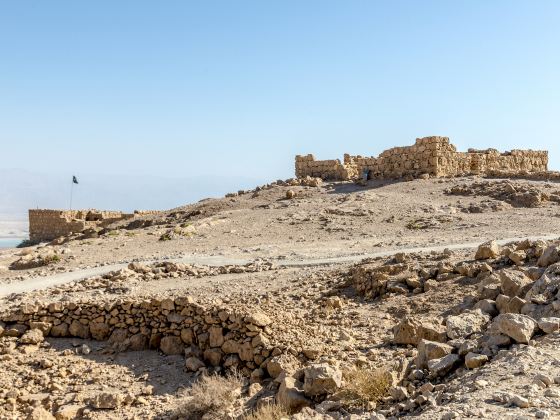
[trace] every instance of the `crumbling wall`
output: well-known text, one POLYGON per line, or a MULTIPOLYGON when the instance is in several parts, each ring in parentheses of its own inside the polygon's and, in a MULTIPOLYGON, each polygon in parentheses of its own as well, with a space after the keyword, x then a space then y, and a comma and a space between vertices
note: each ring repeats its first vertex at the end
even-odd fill
POLYGON ((357 158, 358 173, 362 176, 365 173, 369 173, 369 178, 399 178, 405 176, 416 176, 424 173, 436 176, 437 170, 437 159, 438 155, 442 150, 450 146, 448 137, 429 137, 416 139, 415 144, 411 146, 391 148, 381 153, 377 158, 373 157, 357 158))
POLYGON ((350 155, 346 154, 344 158, 344 163, 341 163, 339 159, 333 160, 315 160, 315 157, 311 153, 305 156, 297 155, 295 159, 296 176, 297 178, 314 177, 335 181, 352 179, 358 176, 357 166, 350 155))
POLYGON ((270 318, 262 312, 196 302, 190 296, 161 299, 96 302, 59 302, 27 304, 8 313, 0 314, 0 321, 5 323, 5 330, 40 329, 45 336, 92 338, 96 340, 108 340, 120 350, 160 349, 166 354, 186 354, 188 368, 196 370, 205 364, 238 369, 242 373, 248 375, 260 367, 265 367, 270 357, 277 355, 270 343, 270 318))
POLYGON ((86 229, 98 227, 103 228, 117 221, 135 217, 135 214, 129 214, 116 211, 101 211, 93 209, 89 210, 60 210, 38 209, 29 209, 29 227, 30 241, 34 242, 49 241, 58 237, 80 232, 86 229))
POLYGON ((296 177, 310 176, 319 177, 326 180, 349 180, 366 176, 368 178, 392 179, 404 177, 415 177, 424 174, 436 177, 448 177, 472 174, 480 174, 484 175, 498 172, 525 173, 547 172, 548 164, 548 152, 544 151, 520 150, 513 150, 509 152, 501 153, 494 149, 480 150, 471 149, 467 152, 457 152, 456 147, 450 142, 448 137, 432 136, 431 137, 417 138, 414 145, 410 146, 392 148, 383 152, 377 157, 366 157, 345 155, 344 164, 337 160, 316 161, 313 155, 301 156, 296 156, 296 177))
POLYGON ((30 241, 37 242, 49 240, 75 232, 79 232, 85 229, 86 223, 84 219, 79 219, 72 217, 74 212, 68 212, 57 210, 29 210, 29 225, 30 241))
POLYGON ((467 153, 444 150, 438 156, 437 176, 455 176, 467 174, 488 174, 494 171, 504 171, 516 173, 528 172, 526 173, 547 171, 548 165, 548 152, 544 151, 520 150, 513 150, 510 152, 501 153, 495 149, 479 150, 470 149, 467 153))

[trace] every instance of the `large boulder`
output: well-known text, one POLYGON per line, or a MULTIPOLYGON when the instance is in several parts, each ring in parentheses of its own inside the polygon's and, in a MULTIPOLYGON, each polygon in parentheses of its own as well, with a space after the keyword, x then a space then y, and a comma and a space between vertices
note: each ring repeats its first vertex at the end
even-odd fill
POLYGON ((342 372, 337 368, 332 366, 327 363, 321 363, 308 366, 304 370, 304 386, 303 388, 306 395, 311 396, 315 396, 335 393, 340 388, 342 381, 342 372))
POLYGON ((421 339, 418 345, 418 352, 416 360, 416 364, 418 368, 422 369, 427 368, 429 360, 437 359, 452 353, 453 351, 453 347, 447 344, 427 340, 421 339))
POLYGON ((496 325, 500 332, 510 337, 519 343, 523 343, 527 344, 532 337, 537 327, 537 322, 530 317, 522 314, 507 313, 503 314, 500 314, 495 320, 496 325))
POLYGON ((495 258, 500 255, 500 248, 496 241, 491 241, 484 243, 479 246, 475 255, 475 260, 482 260, 495 258))
POLYGON ((417 345, 420 340, 424 339, 432 341, 442 342, 446 342, 446 334, 445 327, 428 321, 421 321, 413 317, 406 317, 398 324, 393 327, 394 341, 397 344, 408 344, 417 345))
POLYGON ((482 330, 490 320, 490 316, 486 313, 483 313, 479 308, 471 311, 467 311, 457 316, 449 316, 446 321, 446 330, 447 336, 451 339, 465 338, 474 333, 481 332, 482 330))
POLYGON ((511 270, 502 270, 499 274, 501 282, 501 286, 502 294, 510 297, 519 296, 523 296, 529 290, 531 285, 533 281, 521 271, 511 270))

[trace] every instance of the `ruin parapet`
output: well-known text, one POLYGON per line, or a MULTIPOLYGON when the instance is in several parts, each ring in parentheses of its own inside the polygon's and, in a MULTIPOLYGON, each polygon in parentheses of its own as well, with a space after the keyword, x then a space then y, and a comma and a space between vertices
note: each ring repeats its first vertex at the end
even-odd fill
POLYGON ((363 177, 365 174, 368 178, 391 179, 406 177, 414 177, 425 174, 435 177, 451 177, 472 174, 486 175, 497 171, 517 173, 535 173, 548 171, 548 151, 517 150, 501 153, 495 149, 476 150, 471 148, 466 152, 458 152, 455 146, 451 144, 448 137, 432 136, 431 137, 417 138, 413 146, 395 147, 384 151, 377 157, 368 157, 345 155, 343 163, 338 160, 316 160, 314 156, 310 154, 305 156, 297 155, 295 161, 296 177, 302 178, 308 176, 319 177, 325 180, 345 181, 363 177))

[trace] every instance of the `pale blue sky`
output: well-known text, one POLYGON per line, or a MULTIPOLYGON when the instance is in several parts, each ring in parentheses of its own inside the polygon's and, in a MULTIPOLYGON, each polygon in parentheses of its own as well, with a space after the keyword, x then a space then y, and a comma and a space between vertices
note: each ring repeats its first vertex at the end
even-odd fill
POLYGON ((552 168, 560 169, 560 1, 210 1, 0 1, 0 168, 18 168, 46 172, 178 177, 205 175, 249 177, 264 181, 293 176, 293 154, 313 152, 320 158, 341 158, 344 152, 374 156, 389 146, 412 144, 416 136, 447 135, 462 151, 469 147, 522 148, 549 148, 552 168))

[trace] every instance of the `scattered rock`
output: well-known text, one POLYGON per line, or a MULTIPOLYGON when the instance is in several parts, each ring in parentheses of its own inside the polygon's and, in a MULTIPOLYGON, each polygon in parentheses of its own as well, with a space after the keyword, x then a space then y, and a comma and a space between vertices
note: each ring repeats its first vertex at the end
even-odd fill
POLYGON ((495 322, 498 329, 504 334, 512 338, 519 343, 528 344, 536 329, 537 323, 527 315, 507 313, 509 314, 501 314, 495 318, 495 322))
POLYGON ((314 364, 309 366, 304 369, 304 384, 303 388, 306 395, 310 396, 314 396, 334 393, 341 386, 342 380, 342 374, 340 370, 326 363, 314 364))

